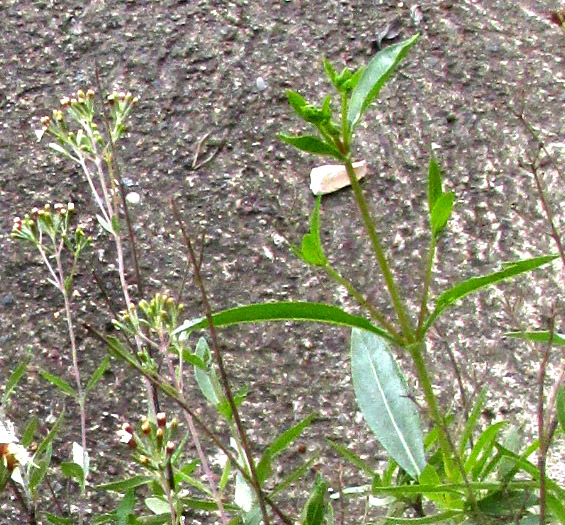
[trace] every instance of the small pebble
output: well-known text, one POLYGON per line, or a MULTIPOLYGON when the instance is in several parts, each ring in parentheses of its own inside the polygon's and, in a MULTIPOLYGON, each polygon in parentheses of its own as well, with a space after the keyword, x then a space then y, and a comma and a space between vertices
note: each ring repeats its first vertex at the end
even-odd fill
POLYGON ((11 294, 7 294, 2 297, 2 305, 5 307, 7 307, 13 304, 14 300, 12 295, 11 294))
POLYGON ((126 195, 126 201, 130 204, 135 205, 139 204, 139 203, 141 199, 140 194, 136 192, 131 192, 126 195))
POLYGON ((256 86, 259 91, 264 91, 267 87, 265 80, 261 77, 257 77, 256 82, 256 86))

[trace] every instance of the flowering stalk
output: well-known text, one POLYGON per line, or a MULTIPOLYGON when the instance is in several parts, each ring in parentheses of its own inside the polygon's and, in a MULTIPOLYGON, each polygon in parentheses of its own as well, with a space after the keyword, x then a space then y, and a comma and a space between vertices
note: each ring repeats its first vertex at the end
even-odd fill
MULTIPOLYGON (((73 98, 63 97, 60 102, 62 109, 53 111, 53 119, 46 117, 41 118, 42 129, 36 132, 39 139, 46 133, 56 138, 57 143, 51 143, 50 147, 79 165, 83 171, 100 212, 99 223, 110 235, 116 247, 116 258, 122 294, 127 308, 132 303, 125 271, 125 261, 120 229, 119 215, 120 203, 112 168, 112 158, 111 154, 112 144, 120 138, 126 131, 125 123, 133 107, 139 100, 129 92, 112 93, 106 98, 111 110, 110 141, 106 143, 94 121, 95 112, 94 101, 95 94, 91 88, 85 92, 80 89, 73 98), (67 114, 79 127, 78 131, 71 130, 65 118, 67 114), (103 167, 106 163, 108 175, 103 167), (94 174, 90 165, 94 165, 94 174)), ((156 398, 149 382, 145 380, 151 414, 153 419, 158 410, 156 398)), ((134 337, 138 352, 142 352, 143 343, 138 333, 134 337)))
MULTIPOLYGON (((88 456, 86 444, 86 394, 82 386, 80 370, 78 363, 78 353, 71 309, 71 297, 72 281, 74 276, 79 255, 89 242, 80 227, 75 230, 73 241, 70 240, 70 218, 74 210, 74 203, 68 203, 68 205, 56 204, 51 212, 51 206, 47 205, 42 209, 34 208, 30 215, 26 215, 23 220, 17 217, 14 220, 12 236, 31 243, 36 247, 44 264, 53 279, 48 279, 63 296, 68 335, 70 340, 72 364, 72 373, 76 387, 76 398, 79 408, 81 436, 81 465, 83 476, 81 487, 81 497, 84 503, 86 494, 86 478, 88 470, 88 456), (73 257, 71 268, 67 276, 63 264, 63 252, 65 248, 69 249, 73 257), (54 259, 55 265, 51 263, 50 258, 54 259)), ((79 506, 79 524, 84 523, 84 505, 79 506)))

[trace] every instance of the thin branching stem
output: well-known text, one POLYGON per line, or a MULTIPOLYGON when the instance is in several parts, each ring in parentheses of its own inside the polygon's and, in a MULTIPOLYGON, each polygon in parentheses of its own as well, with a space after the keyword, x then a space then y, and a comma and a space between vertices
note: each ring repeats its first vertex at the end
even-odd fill
POLYGON ((179 226, 193 269, 193 273, 196 284, 200 290, 206 316, 209 326, 212 343, 212 348, 218 367, 223 388, 230 407, 246 458, 249 467, 254 488, 257 496, 263 517, 264 525, 269 525, 270 521, 261 484, 258 477, 248 437, 240 417, 238 409, 231 388, 228 375, 224 365, 223 358, 220 352, 211 308, 202 278, 198 259, 186 230, 185 226, 179 211, 173 199, 171 202, 172 209, 179 226))
MULTIPOLYGON (((103 335, 90 325, 85 324, 84 326, 88 333, 95 338, 103 343, 122 359, 170 398, 175 403, 184 411, 190 415, 194 422, 213 443, 225 454, 227 458, 240 473, 245 481, 253 486, 253 481, 246 469, 237 460, 229 448, 225 446, 221 440, 195 412, 189 405, 184 398, 174 387, 167 383, 160 375, 148 371, 138 362, 133 357, 129 356, 113 345, 103 335)), ((286 525, 293 525, 294 523, 278 506, 268 495, 264 495, 265 501, 286 525)))

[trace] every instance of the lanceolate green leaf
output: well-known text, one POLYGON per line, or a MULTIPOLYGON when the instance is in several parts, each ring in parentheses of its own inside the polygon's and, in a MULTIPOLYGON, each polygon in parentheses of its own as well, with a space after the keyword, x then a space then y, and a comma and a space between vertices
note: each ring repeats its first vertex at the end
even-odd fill
MULTIPOLYGON (((348 314, 336 306, 318 303, 302 302, 275 302, 254 304, 238 307, 213 314, 212 318, 215 328, 245 323, 253 323, 269 321, 304 321, 326 323, 359 328, 381 336, 386 339, 390 339, 389 335, 381 329, 373 325, 363 317, 348 314)), ((198 320, 188 320, 175 330, 174 335, 186 331, 191 332, 198 329, 208 328, 208 320, 203 318, 198 320)))
POLYGON ((91 377, 88 382, 85 390, 85 394, 88 394, 96 385, 108 368, 110 359, 107 355, 102 361, 98 368, 95 371, 91 377))
POLYGON ((365 419, 377 439, 395 461, 407 472, 415 478, 419 476, 426 464, 424 453, 423 438, 416 406, 409 397, 404 379, 384 340, 372 333, 353 328, 351 340, 351 363, 353 384, 358 404, 365 419))
POLYGON ((292 427, 288 429, 278 436, 267 449, 269 451, 272 458, 283 452, 293 441, 297 439, 308 426, 313 422, 316 417, 316 414, 311 414, 292 427))
POLYGON ((75 391, 65 380, 46 371, 40 369, 39 373, 43 378, 59 388, 62 392, 74 398, 76 398, 77 395, 75 391))
POLYGON ((150 476, 143 476, 139 475, 128 479, 109 483, 96 486, 96 490, 103 490, 124 493, 131 489, 136 488, 136 487, 149 484, 154 479, 150 476))
POLYGON ((24 374, 27 366, 27 360, 19 364, 10 375, 6 383, 4 394, 3 393, 1 404, 5 405, 13 391, 24 374))
POLYGON ((210 367, 211 353, 205 338, 201 337, 197 343, 196 354, 201 360, 207 364, 207 370, 202 370, 199 366, 194 366, 194 370, 197 383, 201 391, 208 401, 214 406, 216 406, 223 401, 218 381, 213 368, 210 367))
POLYGON ((545 343, 550 343, 560 346, 565 346, 565 336, 561 334, 555 332, 551 333, 550 331, 531 331, 525 332, 515 331, 506 333, 506 335, 512 337, 526 340, 534 342, 545 343))
POLYGON ((293 136, 280 133, 277 135, 282 141, 292 145, 299 149, 308 153, 331 156, 343 161, 346 159, 335 146, 327 143, 318 137, 309 135, 293 136))
POLYGON ((321 200, 321 194, 317 199, 314 209, 310 218, 310 229, 309 233, 303 236, 301 249, 299 250, 295 248, 294 250, 306 263, 318 266, 323 266, 327 264, 327 261, 321 244, 319 230, 319 215, 321 200))
POLYGON ((430 158, 428 173, 428 207, 430 215, 437 201, 443 193, 442 186, 441 175, 439 167, 437 163, 433 157, 430 158))
POLYGON ((437 299, 435 309, 429 317, 424 327, 426 331, 440 314, 458 300, 471 293, 495 283, 535 269, 552 261, 558 257, 558 255, 548 255, 511 263, 505 266, 503 270, 489 274, 484 276, 471 278, 458 284, 441 294, 437 299))
POLYGON ((394 45, 389 46, 383 50, 378 52, 365 69, 360 79, 353 90, 350 99, 347 117, 350 137, 354 128, 367 108, 378 94, 383 86, 390 77, 397 65, 415 43, 419 35, 415 35, 409 39, 394 45))
MULTIPOLYGON (((464 515, 462 511, 450 511, 452 510, 420 518, 410 518, 388 517, 386 519, 386 524, 411 525, 424 525, 431 524, 446 523, 464 515)), ((372 523, 367 525, 373 525, 372 523)))
POLYGON ((430 218, 431 229, 434 236, 437 236, 446 224, 452 212, 454 201, 454 194, 450 192, 441 195, 437 200, 432 210, 430 218))

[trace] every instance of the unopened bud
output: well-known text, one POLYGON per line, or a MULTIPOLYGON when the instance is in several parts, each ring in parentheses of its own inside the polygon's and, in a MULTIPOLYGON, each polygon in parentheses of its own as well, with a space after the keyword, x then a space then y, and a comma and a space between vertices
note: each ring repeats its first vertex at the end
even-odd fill
POLYGON ((146 419, 142 422, 141 429, 142 427, 142 431, 145 435, 149 435, 151 431, 151 426, 148 420, 146 419))
POLYGON ((170 441, 168 441, 166 445, 166 451, 167 455, 171 456, 173 453, 175 449, 175 445, 174 442, 170 441))
POLYGON ((165 427, 166 423, 166 413, 164 412, 159 412, 158 414, 157 412, 156 418, 158 426, 161 428, 165 427))
POLYGON ((87 90, 86 96, 89 98, 93 98, 95 95, 95 91, 91 88, 87 90))

